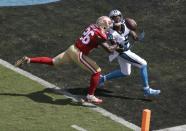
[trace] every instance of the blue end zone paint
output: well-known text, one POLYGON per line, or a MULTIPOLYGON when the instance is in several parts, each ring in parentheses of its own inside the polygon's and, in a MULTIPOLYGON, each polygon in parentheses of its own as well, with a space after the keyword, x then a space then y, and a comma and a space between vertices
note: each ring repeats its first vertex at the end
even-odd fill
POLYGON ((20 6, 33 5, 44 4, 54 2, 59 1, 61 0, 0 0, 0 7, 5 6, 20 6))

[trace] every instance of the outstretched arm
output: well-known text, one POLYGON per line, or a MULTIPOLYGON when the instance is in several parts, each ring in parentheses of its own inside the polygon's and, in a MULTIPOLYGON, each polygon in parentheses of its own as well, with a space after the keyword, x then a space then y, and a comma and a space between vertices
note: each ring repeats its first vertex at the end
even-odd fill
POLYGON ((114 51, 123 52, 124 51, 123 47, 121 47, 116 43, 113 44, 112 42, 112 45, 110 45, 106 42, 104 42, 100 45, 109 53, 113 53, 114 51))
POLYGON ((136 42, 137 41, 143 42, 145 36, 145 32, 143 30, 138 36, 135 31, 130 31, 130 34, 136 42))
POLYGON ((110 45, 106 42, 102 42, 104 43, 101 43, 101 46, 109 53, 111 53, 115 51, 118 46, 117 44, 110 45))
POLYGON ((130 33, 130 34, 135 41, 139 40, 138 39, 138 36, 136 32, 131 30, 130 33))

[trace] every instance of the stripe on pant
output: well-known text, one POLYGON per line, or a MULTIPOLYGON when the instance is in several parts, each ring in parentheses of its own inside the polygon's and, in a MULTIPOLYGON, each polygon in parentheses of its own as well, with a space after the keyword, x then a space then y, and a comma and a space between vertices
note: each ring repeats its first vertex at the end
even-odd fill
POLYGON ((128 61, 132 63, 141 65, 142 64, 137 61, 131 58, 131 57, 124 53, 120 54, 119 56, 128 61))
POLYGON ((89 69, 94 73, 98 72, 94 69, 95 68, 90 65, 92 64, 90 64, 86 61, 87 60, 83 58, 83 53, 81 52, 80 51, 79 56, 80 62, 82 63, 89 69))

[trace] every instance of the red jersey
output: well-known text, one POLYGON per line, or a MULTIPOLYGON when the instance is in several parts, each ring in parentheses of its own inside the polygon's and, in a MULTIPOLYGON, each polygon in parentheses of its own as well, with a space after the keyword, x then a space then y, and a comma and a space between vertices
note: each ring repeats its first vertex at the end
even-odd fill
POLYGON ((86 55, 90 53, 89 52, 95 48, 97 48, 100 43, 101 42, 102 42, 106 41, 107 37, 107 35, 101 32, 100 28, 93 24, 91 25, 87 28, 86 28, 81 37, 77 39, 75 46, 86 55))

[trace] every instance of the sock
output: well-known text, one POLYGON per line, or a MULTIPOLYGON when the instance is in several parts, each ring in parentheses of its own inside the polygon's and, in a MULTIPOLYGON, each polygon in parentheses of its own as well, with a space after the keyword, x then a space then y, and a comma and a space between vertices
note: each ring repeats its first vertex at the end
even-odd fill
POLYGON ((140 72, 143 83, 144 89, 145 87, 149 88, 148 78, 147 67, 148 66, 144 66, 139 70, 142 72, 140 72))
POLYGON ((120 71, 122 70, 115 70, 109 73, 110 74, 105 75, 107 81, 108 80, 109 80, 122 77, 127 76, 125 75, 120 71))
POLYGON ((89 96, 90 95, 94 95, 96 88, 97 87, 99 83, 100 75, 102 73, 98 72, 94 74, 91 76, 90 88, 89 86, 88 91, 89 96))
POLYGON ((36 57, 32 58, 28 58, 30 59, 30 63, 37 63, 44 64, 53 65, 53 61, 52 58, 48 57, 36 57))

